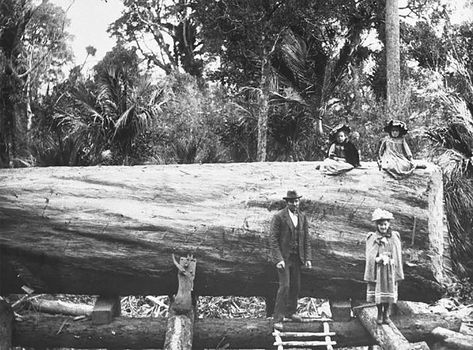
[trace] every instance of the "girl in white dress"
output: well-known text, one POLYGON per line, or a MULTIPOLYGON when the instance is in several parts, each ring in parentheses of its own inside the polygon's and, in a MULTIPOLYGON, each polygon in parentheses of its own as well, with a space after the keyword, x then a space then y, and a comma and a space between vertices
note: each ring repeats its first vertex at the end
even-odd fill
POLYGON ((416 167, 416 166, 412 159, 412 153, 404 137, 408 131, 406 124, 404 122, 396 120, 391 120, 383 130, 389 134, 381 142, 378 154, 378 165, 380 169, 385 171, 390 175, 396 179, 400 179, 408 176, 412 174, 416 167))

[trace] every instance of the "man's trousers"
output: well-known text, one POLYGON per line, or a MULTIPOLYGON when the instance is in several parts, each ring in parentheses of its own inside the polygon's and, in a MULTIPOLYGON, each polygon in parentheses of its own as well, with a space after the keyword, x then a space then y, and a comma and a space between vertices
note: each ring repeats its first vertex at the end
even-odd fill
POLYGON ((296 313, 299 293, 300 289, 301 271, 301 262, 298 254, 290 254, 289 258, 285 262, 285 269, 277 269, 279 280, 279 286, 276 297, 275 308, 273 318, 276 322, 282 321, 285 316, 290 316, 296 313))

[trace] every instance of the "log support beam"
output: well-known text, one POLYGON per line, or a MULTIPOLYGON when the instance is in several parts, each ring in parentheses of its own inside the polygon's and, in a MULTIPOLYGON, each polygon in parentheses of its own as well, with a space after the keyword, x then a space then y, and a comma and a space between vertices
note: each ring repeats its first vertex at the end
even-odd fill
MULTIPOLYGON (((111 323, 97 327, 88 319, 74 321, 74 317, 40 314, 23 315, 21 322, 16 322, 14 326, 13 341, 14 346, 42 348, 78 348, 82 349, 113 348, 140 349, 163 348, 167 325, 166 318, 139 318, 117 317, 111 323)), ((267 319, 214 319, 210 318, 195 320, 192 346, 196 349, 210 348, 215 349, 228 345, 227 349, 249 349, 253 348, 264 349, 272 348, 274 342, 272 321, 267 319)), ((434 328, 440 327, 456 331, 460 329, 461 319, 430 313, 412 315, 394 316, 393 321, 410 342, 418 342, 431 338, 431 333, 434 328)), ((331 322, 330 331, 336 333, 331 338, 337 342, 337 347, 350 347, 376 345, 373 339, 357 318, 347 322, 331 322)), ((323 322, 300 323, 288 322, 283 324, 282 332, 324 332, 323 322)))
POLYGON ((191 350, 193 337, 195 313, 192 297, 196 265, 196 261, 191 254, 185 258, 181 257, 178 264, 173 254, 172 258, 178 271, 178 291, 171 303, 169 312, 164 347, 165 350, 191 350))
POLYGON ((91 316, 92 323, 97 325, 108 324, 112 322, 113 318, 119 316, 121 312, 121 304, 119 296, 99 296, 96 301, 93 308, 91 316))
POLYGON ((13 317, 13 312, 9 304, 4 301, 0 299, 0 350, 10 350, 12 347, 12 334, 14 315, 13 317))
POLYGON ((331 312, 332 314, 332 319, 335 321, 349 321, 352 317, 352 309, 351 300, 346 299, 348 300, 329 300, 331 312))
POLYGON ((52 314, 59 314, 77 316, 85 315, 86 316, 90 316, 94 308, 93 306, 85 304, 81 304, 66 302, 59 300, 48 300, 36 298, 28 300, 29 305, 36 311, 41 312, 52 314))
POLYGON ((411 344, 391 320, 387 324, 377 325, 377 307, 369 305, 365 307, 361 306, 354 308, 355 314, 368 332, 369 332, 375 341, 385 350, 415 350, 430 349, 425 342, 411 344))
POLYGON ((432 334, 436 340, 441 341, 442 345, 445 345, 447 349, 453 348, 451 349, 468 350, 473 350, 473 335, 464 334, 454 331, 446 329, 441 327, 436 327, 432 332, 432 334))

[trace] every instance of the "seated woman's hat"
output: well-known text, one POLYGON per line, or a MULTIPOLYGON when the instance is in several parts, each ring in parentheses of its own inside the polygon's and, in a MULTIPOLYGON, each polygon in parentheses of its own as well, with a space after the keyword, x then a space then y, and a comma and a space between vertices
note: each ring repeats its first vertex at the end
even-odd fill
POLYGON ((341 131, 346 132, 344 133, 348 134, 351 132, 351 128, 347 125, 342 123, 340 124, 339 124, 331 130, 329 134, 329 138, 331 139, 335 138, 336 134, 341 131))
POLYGON ((394 219, 393 214, 388 211, 378 208, 374 210, 372 214, 372 220, 370 221, 386 220, 390 220, 394 219))
POLYGON ((387 123, 388 124, 384 127, 384 131, 388 133, 395 127, 399 128, 400 134, 402 136, 406 134, 407 134, 408 130, 406 123, 403 122, 399 120, 392 120, 387 123))

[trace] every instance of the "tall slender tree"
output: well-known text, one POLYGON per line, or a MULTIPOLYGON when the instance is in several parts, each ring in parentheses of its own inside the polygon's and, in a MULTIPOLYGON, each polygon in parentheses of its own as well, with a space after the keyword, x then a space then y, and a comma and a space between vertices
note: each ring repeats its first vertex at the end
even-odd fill
POLYGON ((398 100, 400 85, 400 49, 399 18, 399 7, 398 0, 386 0, 385 20, 386 46, 386 67, 387 89, 387 108, 389 116, 392 118, 396 117, 398 106, 398 100))
POLYGON ((11 160, 18 161, 28 157, 27 140, 27 129, 32 122, 31 100, 35 98, 42 83, 47 83, 55 80, 60 72, 59 66, 72 57, 67 46, 68 33, 64 30, 68 24, 64 11, 45 0, 37 6, 30 0, 5 0, 0 3, 0 80, 1 84, 0 125, 0 167, 10 166, 11 160))

